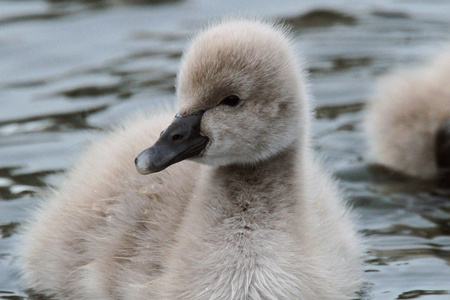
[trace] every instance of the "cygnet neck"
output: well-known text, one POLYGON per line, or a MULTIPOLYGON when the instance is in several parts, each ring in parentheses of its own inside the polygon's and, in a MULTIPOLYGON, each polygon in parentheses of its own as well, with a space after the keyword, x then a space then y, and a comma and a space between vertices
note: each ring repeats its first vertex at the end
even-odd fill
POLYGON ((205 186, 208 186, 207 194, 203 194, 206 205, 212 205, 217 211, 221 208, 227 212, 227 216, 233 215, 246 216, 251 220, 253 214, 280 214, 281 210, 296 211, 291 208, 297 204, 300 186, 298 186, 299 179, 301 169, 298 165, 298 160, 300 156, 300 149, 296 140, 291 146, 271 157, 265 160, 252 165, 231 165, 212 168, 204 172, 205 178, 208 182, 205 186))
POLYGON ((258 185, 260 180, 267 178, 276 179, 276 177, 282 177, 287 180, 291 176, 297 162, 298 149, 296 141, 287 148, 264 160, 251 164, 234 164, 218 167, 214 169, 214 173, 221 178, 221 182, 225 178, 225 182, 229 183, 229 181, 240 181, 245 183, 250 186, 258 185))
POLYGON ((197 289, 196 296, 206 288, 204 275, 214 269, 214 275, 207 277, 213 279, 208 284, 217 288, 223 286, 232 290, 235 288, 248 290, 243 295, 249 293, 250 285, 257 287, 257 283, 251 283, 248 279, 256 274, 261 277, 274 278, 278 275, 274 270, 280 270, 281 266, 286 267, 284 258, 293 256, 290 247, 300 239, 307 241, 306 233, 298 230, 305 227, 302 208, 299 204, 301 193, 299 163, 300 152, 296 142, 280 153, 262 162, 251 166, 233 165, 219 167, 203 166, 201 178, 188 206, 179 235, 178 244, 174 248, 173 257, 170 261, 169 268, 174 268, 187 283, 188 289, 197 289), (269 261, 265 258, 274 258, 268 265, 263 265, 269 261), (230 288, 230 280, 233 281, 234 286, 230 288))

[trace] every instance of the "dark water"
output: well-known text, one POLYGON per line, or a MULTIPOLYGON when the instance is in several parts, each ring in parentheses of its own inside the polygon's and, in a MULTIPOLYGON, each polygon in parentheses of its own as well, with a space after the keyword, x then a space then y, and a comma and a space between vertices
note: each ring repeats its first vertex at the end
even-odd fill
POLYGON ((317 107, 317 119, 313 125, 316 147, 325 158, 325 165, 334 171, 342 186, 350 195, 349 199, 362 216, 362 227, 368 241, 366 272, 367 284, 362 299, 450 299, 450 197, 437 189, 435 183, 408 180, 376 167, 369 167, 364 157, 366 148, 361 126, 364 104, 374 87, 374 78, 394 67, 410 65, 430 56, 450 38, 450 1, 429 0, 415 1, 286 1, 280 2, 199 0, 195 1, 74 1, 4 1, 0 2, 0 299, 22 299, 28 297, 21 289, 11 265, 14 254, 13 246, 21 223, 27 219, 28 211, 37 200, 31 195, 48 185, 58 185, 58 175, 72 165, 94 131, 103 129, 144 107, 156 107, 165 102, 174 103, 173 84, 181 53, 191 33, 212 18, 232 14, 245 14, 285 19, 294 26, 297 44, 305 56, 311 73, 311 88, 317 107))

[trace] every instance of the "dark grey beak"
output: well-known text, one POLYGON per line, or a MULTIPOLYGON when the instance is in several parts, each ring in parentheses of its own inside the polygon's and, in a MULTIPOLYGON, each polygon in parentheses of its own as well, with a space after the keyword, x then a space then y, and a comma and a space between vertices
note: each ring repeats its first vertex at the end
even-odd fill
POLYGON ((206 146, 208 142, 208 138, 200 134, 200 125, 203 112, 183 117, 177 115, 169 127, 162 133, 160 137, 154 145, 140 153, 135 160, 136 167, 139 173, 143 175, 158 172, 165 169, 171 165, 191 157, 198 156, 206 146))
POLYGON ((450 118, 448 120, 442 123, 438 130, 436 137, 436 159, 439 171, 440 183, 441 187, 450 188, 450 118))

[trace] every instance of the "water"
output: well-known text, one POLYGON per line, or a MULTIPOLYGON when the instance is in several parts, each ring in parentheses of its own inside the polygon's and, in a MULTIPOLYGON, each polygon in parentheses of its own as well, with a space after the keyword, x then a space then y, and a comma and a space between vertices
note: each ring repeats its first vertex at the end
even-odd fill
POLYGON ((364 104, 373 90, 376 77, 396 66, 410 65, 431 55, 450 38, 450 2, 442 0, 366 1, 286 1, 280 2, 199 0, 195 1, 116 1, 4 1, 0 1, 0 299, 22 299, 27 298, 15 276, 11 263, 18 230, 36 201, 33 194, 49 185, 58 186, 60 174, 73 164, 94 131, 101 130, 145 107, 156 109, 162 103, 174 103, 173 83, 182 51, 191 33, 210 19, 231 14, 244 14, 286 19, 294 27, 296 43, 305 56, 311 75, 310 82, 317 109, 318 118, 313 125, 316 149, 325 157, 325 165, 334 172, 349 195, 349 200, 361 215, 363 231, 368 241, 366 264, 367 285, 361 297, 365 299, 450 299, 450 196, 436 188, 436 183, 408 180, 384 170, 367 164, 364 157, 366 150, 361 124, 364 104))

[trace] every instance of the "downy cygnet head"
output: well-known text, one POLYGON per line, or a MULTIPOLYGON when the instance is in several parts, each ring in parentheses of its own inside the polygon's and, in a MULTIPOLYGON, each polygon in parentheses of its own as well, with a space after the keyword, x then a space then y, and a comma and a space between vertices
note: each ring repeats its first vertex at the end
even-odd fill
POLYGON ((250 20, 228 20, 211 27, 198 35, 184 54, 178 76, 177 92, 179 111, 173 122, 161 135, 155 145, 141 153, 136 160, 137 169, 142 174, 160 171, 174 163, 189 158, 198 162, 216 166, 235 164, 254 164, 277 154, 297 142, 302 142, 309 112, 306 103, 301 71, 295 53, 284 28, 273 24, 250 20))

